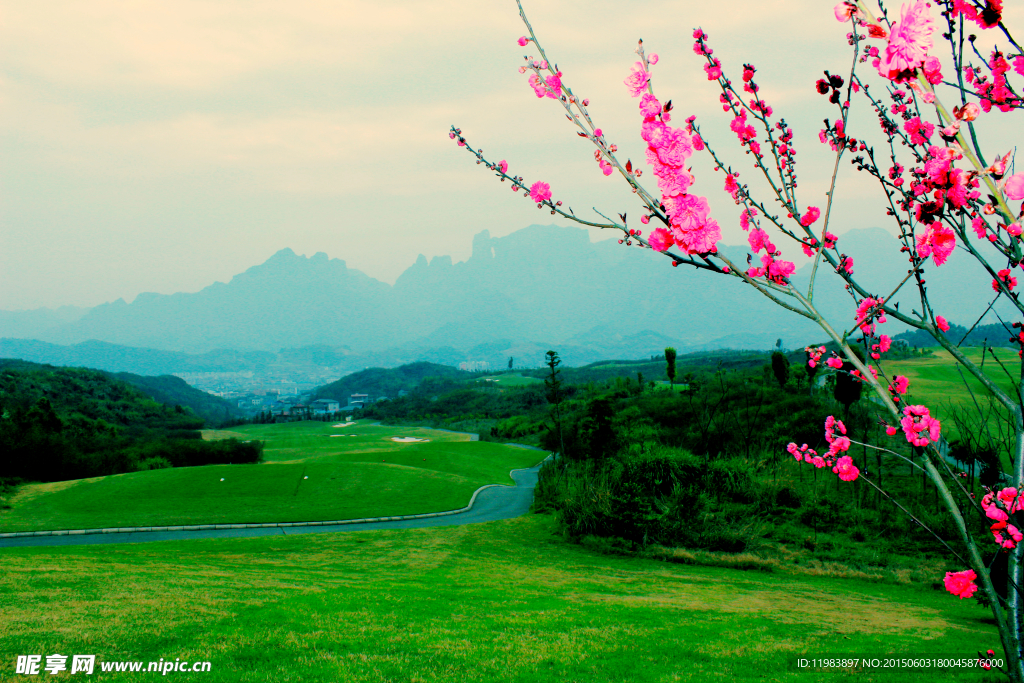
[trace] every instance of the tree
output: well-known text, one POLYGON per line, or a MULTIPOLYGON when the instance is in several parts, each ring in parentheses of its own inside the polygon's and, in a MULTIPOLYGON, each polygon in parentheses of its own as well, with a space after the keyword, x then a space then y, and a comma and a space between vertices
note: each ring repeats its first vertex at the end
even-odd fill
POLYGON ((676 359, 677 355, 676 350, 672 347, 667 347, 665 350, 666 370, 666 374, 670 382, 670 388, 674 387, 674 380, 676 376, 676 359))
MULTIPOLYGON (((527 34, 519 39, 520 46, 534 45, 539 54, 521 66, 536 97, 555 100, 580 136, 595 145, 595 157, 604 176, 618 172, 641 203, 641 229, 628 226, 627 211, 600 213, 602 221, 585 220, 553 197, 550 184, 509 174, 507 162, 489 162, 454 125, 449 134, 482 164, 542 208, 580 224, 621 232, 621 243, 662 253, 672 263, 740 280, 780 306, 819 325, 836 349, 826 363, 870 389, 887 414, 889 443, 880 447, 890 457, 907 459, 932 482, 956 531, 958 551, 947 545, 964 570, 946 573, 945 589, 963 599, 981 590, 991 605, 1011 680, 1024 683, 1024 543, 1024 503, 1018 495, 1024 486, 1024 373, 1018 373, 1013 393, 1001 388, 949 338, 942 306, 957 303, 933 301, 926 286, 923 267, 942 267, 957 245, 992 278, 992 290, 1024 316, 1024 300, 1018 299, 1013 269, 1024 262, 1019 200, 1024 200, 1024 173, 1013 173, 1012 142, 1000 141, 995 149, 983 150, 976 128, 991 119, 1024 110, 1020 79, 1024 74, 1024 52, 1002 20, 1002 3, 944 0, 937 19, 927 0, 908 0, 898 14, 884 9, 877 17, 863 0, 840 2, 833 12, 845 24, 835 36, 851 46, 850 67, 842 75, 828 71, 814 85, 832 111, 818 137, 834 151, 834 163, 819 176, 828 184, 823 208, 799 202, 793 130, 762 97, 754 65, 743 64, 742 78, 729 78, 703 29, 694 30, 694 47, 708 80, 718 84, 729 130, 738 140, 745 166, 753 161, 764 191, 742 181, 721 150, 712 147, 692 116, 680 127, 672 126, 675 104, 655 98, 651 67, 659 61, 639 43, 636 62, 624 83, 629 94, 640 99, 640 135, 658 187, 655 193, 640 183, 641 169, 621 160, 589 113, 589 100, 577 97, 543 49, 518 0, 527 34), (1000 474, 1000 489, 974 501, 942 453, 941 423, 925 405, 907 405, 908 378, 887 375, 881 361, 892 340, 878 328, 890 318, 929 334, 965 372, 981 383, 1007 413, 1013 435, 1002 446, 1012 467, 1000 474), (840 163, 844 157, 882 186, 878 197, 891 218, 909 266, 905 279, 893 290, 854 277, 854 264, 829 228, 840 163), (697 181, 686 159, 704 150, 725 177, 725 190, 741 209, 740 226, 748 232, 752 254, 744 268, 716 248, 722 234, 707 199, 690 190, 697 181), (815 301, 815 283, 825 270, 837 273, 858 306, 853 320, 827 320, 815 301), (772 240, 803 251, 812 261, 808 285, 798 288, 791 279, 797 267, 772 240), (986 556, 1009 551, 1005 591, 996 591, 986 556), (966 521, 979 513, 998 522, 989 532, 974 533, 966 521), (998 46, 987 59, 974 45, 978 27, 998 46), (956 74, 944 74, 934 44, 943 42, 956 74), (895 299, 903 288, 913 289, 917 304, 899 309, 895 299), (870 348, 870 361, 855 354, 858 343, 870 348), (867 115, 851 121, 854 106, 867 107, 867 115), (881 146, 867 124, 881 126, 881 146)), ((875 486, 851 461, 845 426, 831 416, 826 423, 827 454, 789 444, 797 461, 830 466, 843 482, 861 479, 875 486)), ((1021 322, 1006 333, 1024 347, 1021 322)), ((1024 130, 1018 122, 1006 130, 1024 130)))
MULTIPOLYGON (((862 394, 863 384, 861 380, 852 374, 857 369, 852 362, 846 361, 841 366, 836 375, 833 395, 836 401, 843 405, 845 414, 847 417, 853 404, 860 400, 862 394)), ((855 356, 863 363, 864 355, 859 347, 852 347, 855 356)))
POLYGON ((789 378, 790 370, 790 364, 786 355, 779 351, 774 351, 771 357, 771 368, 781 388, 784 388, 789 378))
POLYGON ((546 396, 548 401, 554 406, 555 422, 558 431, 561 454, 564 455, 565 451, 563 429, 560 410, 563 397, 563 392, 561 388, 562 383, 559 377, 560 372, 557 368, 561 363, 557 353, 550 349, 546 354, 546 363, 549 368, 549 375, 545 380, 546 396))

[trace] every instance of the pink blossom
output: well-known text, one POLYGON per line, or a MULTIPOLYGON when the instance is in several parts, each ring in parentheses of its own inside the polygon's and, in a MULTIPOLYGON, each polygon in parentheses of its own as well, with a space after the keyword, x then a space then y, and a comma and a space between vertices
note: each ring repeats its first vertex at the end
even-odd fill
POLYGON ((662 106, 655 96, 649 93, 644 93, 641 98, 640 105, 641 112, 646 120, 653 121, 656 116, 662 111, 662 106))
POLYGON ((539 98, 547 97, 553 99, 559 99, 561 94, 561 71, 556 74, 548 76, 546 80, 541 78, 539 74, 535 73, 531 74, 528 80, 530 85, 535 90, 535 95, 539 98))
POLYGON ((657 64, 659 60, 659 56, 655 53, 656 54, 651 54, 649 58, 648 59, 649 64, 651 65, 655 65, 657 64))
POLYGON ((1004 188, 1008 198, 1012 200, 1020 200, 1024 199, 1024 173, 1018 173, 1006 179, 1004 188))
POLYGON ((880 335, 879 342, 879 351, 883 353, 887 352, 891 347, 891 339, 889 336, 882 334, 884 335, 880 335))
POLYGON ((992 280, 992 287, 994 291, 1000 291, 1000 283, 1004 284, 1007 289, 1011 290, 1015 288, 1017 284, 1017 278, 1011 275, 1011 271, 1008 269, 1003 269, 997 272, 997 279, 992 280))
MULTIPOLYGON (((922 68, 926 78, 929 83, 934 85, 942 82, 941 65, 940 61, 935 56, 929 56, 924 61, 922 68)), ((933 93, 926 93, 925 96, 930 95, 933 93)))
POLYGON ((810 449, 806 443, 798 447, 795 443, 790 442, 787 447, 787 451, 793 455, 798 462, 806 459, 807 462, 812 462, 813 457, 818 455, 814 449, 810 449))
POLYGON ((891 80, 898 82, 909 80, 915 71, 925 60, 928 52, 933 46, 932 35, 934 31, 934 21, 929 11, 929 4, 924 0, 916 0, 901 7, 901 21, 893 26, 878 69, 880 75, 891 80))
POLYGON ((875 319, 880 323, 885 323, 887 319, 882 308, 885 300, 881 298, 865 297, 858 305, 856 313, 856 323, 864 334, 874 334, 875 324, 871 321, 875 319))
POLYGON ((981 507, 985 512, 987 517, 1001 523, 1009 519, 1008 510, 997 504, 994 493, 990 492, 983 497, 981 503, 981 507))
POLYGON ((708 217, 703 223, 693 230, 684 232, 684 239, 676 241, 690 254, 714 253, 717 249, 716 244, 721 238, 720 226, 714 218, 708 217))
POLYGON ((529 41, 529 40, 526 36, 522 36, 517 41, 519 46, 526 46, 529 41))
POLYGON ((736 181, 736 176, 733 174, 726 174, 724 190, 732 196, 735 201, 739 188, 739 186, 736 181))
POLYGON ((748 208, 742 212, 740 216, 740 225, 743 230, 749 230, 751 221, 758 213, 756 209, 752 208, 748 208))
POLYGON ((896 393, 901 395, 907 393, 909 386, 909 379, 905 376, 896 376, 892 384, 892 388, 896 393))
POLYGON ((952 229, 938 222, 932 222, 925 231, 916 235, 917 252, 920 257, 925 258, 931 255, 936 266, 943 265, 955 247, 955 234, 952 229))
POLYGON ((976 232, 978 239, 984 239, 987 232, 987 226, 984 220, 981 216, 973 218, 971 223, 972 229, 976 232))
POLYGON ((970 598, 977 591, 978 587, 974 582, 977 576, 973 570, 969 569, 961 572, 947 572, 944 579, 944 583, 946 590, 952 594, 961 598, 970 598))
POLYGON ((844 1, 837 4, 834 8, 834 13, 837 21, 844 23, 850 21, 851 17, 856 11, 856 4, 844 1))
POLYGON ((1006 522, 997 522, 990 527, 996 543, 1005 549, 1013 549, 1022 540, 1024 540, 1024 535, 1013 525, 1006 522), (1006 536, 1002 535, 1005 530, 1006 536))
POLYGON ((800 224, 805 227, 809 226, 815 222, 820 216, 820 210, 816 207, 808 207, 807 211, 803 215, 800 220, 800 224))
POLYGON ((934 125, 928 122, 924 122, 919 117, 915 116, 904 124, 904 128, 910 135, 912 144, 926 145, 934 130, 934 125))
POLYGON ((833 356, 826 360, 826 364, 831 368, 835 369, 839 369, 842 367, 843 363, 841 359, 837 357, 833 356))
POLYGON ((664 252, 674 244, 671 233, 665 228, 657 228, 653 230, 648 238, 648 242, 652 249, 660 252, 664 252))
MULTIPOLYGON (((706 220, 710 211, 710 207, 705 197, 690 194, 686 194, 675 197, 671 197, 665 202, 673 227, 683 231, 694 230, 700 227, 706 220)), ((677 241, 680 236, 676 235, 677 241)))
POLYGON ((645 70, 642 62, 636 62, 632 68, 630 74, 624 82, 632 97, 638 97, 647 89, 647 85, 651 75, 645 70))
POLYGON ((507 173, 508 165, 506 160, 501 160, 498 165, 501 173, 503 174, 507 173))
POLYGON ((795 271, 795 264, 791 262, 776 260, 771 263, 768 269, 768 273, 771 279, 779 282, 785 278, 789 278, 795 271))
POLYGON ((996 493, 996 499, 1010 512, 1015 512, 1024 510, 1024 498, 1017 488, 1013 487, 1007 487, 996 493))
POLYGON ((549 184, 547 183, 538 181, 530 187, 530 195, 534 202, 542 202, 550 199, 552 195, 549 184))
POLYGON ((930 416, 928 408, 922 405, 915 405, 904 408, 901 422, 907 441, 916 446, 926 446, 931 442, 939 441, 941 426, 940 421, 930 416))
MULTIPOLYGON (((753 250, 755 254, 764 249, 766 244, 771 245, 767 233, 757 227, 748 234, 748 241, 751 249, 753 250)), ((774 253, 774 248, 770 248, 769 251, 774 253)))
POLYGON ((841 456, 836 462, 833 472, 838 474, 839 478, 843 481, 853 481, 857 479, 860 472, 858 468, 854 465, 851 456, 841 456))
POLYGON ((940 315, 935 317, 937 327, 943 332, 948 332, 950 328, 949 324, 944 317, 940 315))

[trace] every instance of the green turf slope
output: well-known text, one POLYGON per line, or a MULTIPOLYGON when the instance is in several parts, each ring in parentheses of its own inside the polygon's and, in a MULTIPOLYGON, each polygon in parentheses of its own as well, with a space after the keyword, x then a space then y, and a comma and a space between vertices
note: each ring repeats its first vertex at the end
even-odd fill
POLYGON ((227 465, 147 471, 75 481, 23 486, 10 502, 11 508, 0 512, 0 531, 11 531, 189 524, 317 521, 411 514, 457 509, 465 506, 476 489, 487 484, 513 485, 509 470, 533 466, 543 458, 543 453, 494 443, 469 441, 467 435, 413 428, 362 426, 336 428, 328 423, 307 422, 235 428, 237 434, 266 441, 266 463, 255 465, 227 465), (420 443, 395 443, 394 436, 430 439, 420 443))

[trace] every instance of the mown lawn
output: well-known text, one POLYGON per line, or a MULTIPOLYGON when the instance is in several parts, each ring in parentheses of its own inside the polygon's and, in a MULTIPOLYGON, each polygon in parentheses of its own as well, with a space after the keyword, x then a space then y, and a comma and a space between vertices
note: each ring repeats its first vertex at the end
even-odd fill
MULTIPOLYGON (((933 355, 929 357, 889 361, 884 361, 882 366, 886 375, 898 374, 908 376, 910 392, 907 398, 913 403, 920 403, 931 406, 947 408, 951 405, 963 407, 973 406, 971 392, 979 402, 984 404, 989 393, 980 382, 968 373, 964 372, 965 383, 957 369, 957 364, 946 350, 937 347, 929 350, 933 355)), ((1011 380, 1007 375, 1019 376, 1020 360, 1015 350, 1006 348, 996 348, 995 352, 1006 372, 987 354, 984 366, 985 374, 998 386, 1011 395, 1015 395, 1011 380)), ((981 350, 974 347, 961 350, 974 364, 981 365, 981 350)))
MULTIPOLYGON (((976 379, 964 370, 962 378, 951 355, 943 349, 937 347, 929 350, 934 354, 930 357, 883 362, 882 368, 886 376, 905 375, 909 381, 909 392, 905 398, 908 405, 923 404, 941 421, 943 435, 951 442, 961 438, 957 425, 953 418, 955 414, 968 418, 974 432, 986 429, 996 442, 1012 443, 1012 436, 1007 438, 1006 425, 991 408, 991 393, 976 379), (980 419, 978 410, 979 406, 986 416, 985 420, 980 419)), ((1006 348, 996 348, 995 352, 1002 367, 987 353, 983 365, 986 376, 1012 397, 1017 397, 1010 376, 1019 377, 1021 361, 1015 350, 1006 348)), ((974 363, 980 366, 982 359, 981 348, 970 347, 961 350, 974 363)), ((1008 465, 1007 454, 1003 452, 1004 464, 1008 465)))
POLYGON ((533 466, 543 458, 543 453, 486 442, 470 442, 467 435, 415 428, 362 425, 336 429, 329 423, 305 422, 274 425, 259 425, 236 428, 238 435, 266 441, 266 463, 254 465, 225 465, 155 470, 74 481, 24 485, 10 501, 11 509, 0 510, 0 531, 13 531, 192 524, 315 521, 412 514, 456 509, 465 506, 476 489, 487 484, 513 484, 509 470, 533 466), (413 436, 431 440, 423 443, 395 443, 392 436, 413 436))
MULTIPOLYGON (((459 527, 150 543, 133 545, 0 549, 0 649, 4 656, 0 680, 32 680, 12 673, 16 654, 96 654, 98 661, 209 660, 210 673, 172 673, 173 678, 210 682, 295 681, 610 683, 728 680, 800 681, 997 681, 1000 677, 971 671, 880 671, 833 675, 791 672, 789 661, 796 657, 972 656, 979 650, 1000 649, 986 609, 938 590, 830 577, 742 571, 600 555, 560 540, 550 516, 530 515, 518 519, 459 527)), ((102 673, 98 663, 93 681, 150 680, 154 674, 102 673)))

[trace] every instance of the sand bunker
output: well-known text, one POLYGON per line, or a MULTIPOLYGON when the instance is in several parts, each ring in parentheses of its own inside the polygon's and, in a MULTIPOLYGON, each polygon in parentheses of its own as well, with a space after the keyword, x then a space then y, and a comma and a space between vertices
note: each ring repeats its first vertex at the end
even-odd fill
POLYGON ((391 440, 397 442, 402 443, 425 442, 429 442, 429 439, 425 439, 413 437, 391 437, 391 440))
POLYGON ((356 423, 351 421, 350 422, 335 424, 331 426, 334 428, 341 428, 353 425, 356 423))

